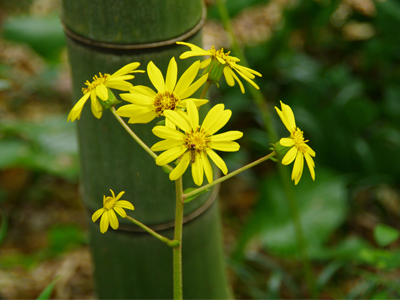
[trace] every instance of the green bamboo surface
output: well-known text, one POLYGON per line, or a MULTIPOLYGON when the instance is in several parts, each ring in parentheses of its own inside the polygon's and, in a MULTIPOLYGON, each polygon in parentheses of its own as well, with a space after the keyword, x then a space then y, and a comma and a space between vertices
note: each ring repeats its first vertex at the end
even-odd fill
MULTIPOLYGON (((98 225, 91 222, 90 213, 101 207, 103 195, 109 195, 112 188, 115 192, 126 191, 123 199, 129 200, 135 207, 135 212, 128 211, 129 215, 150 226, 174 221, 175 205, 174 184, 150 156, 131 139, 110 112, 105 112, 99 121, 91 115, 89 99, 83 110, 81 120, 77 120, 81 168, 81 195, 88 212, 90 244, 95 266, 95 284, 98 298, 163 299, 172 298, 172 249, 146 233, 108 230, 104 235, 100 233, 98 225)), ((146 43, 174 38, 192 29, 201 18, 201 1, 170 0, 166 1, 94 1, 82 0, 78 1, 62 1, 62 19, 65 25, 76 34, 99 41, 111 43, 146 43)), ((228 299, 229 295, 224 265, 218 205, 214 204, 205 213, 184 225, 183 240, 183 271, 184 299, 228 299)), ((165 75, 170 58, 175 55, 178 65, 178 77, 194 60, 179 60, 179 56, 185 49, 177 45, 141 50, 113 50, 94 47, 66 38, 74 89, 73 94, 74 104, 81 96, 84 82, 100 72, 111 74, 126 64, 135 61, 142 63, 139 69, 145 70, 149 61, 153 61, 165 75)), ((158 119, 148 124, 130 125, 134 132, 150 146, 159 140, 151 131, 158 119)), ((185 215, 190 214, 210 198, 211 190, 185 206, 185 215)), ((141 84, 152 86, 146 74, 136 74, 136 78, 131 81, 134 85, 141 84)), ((195 186, 188 171, 184 179, 184 188, 195 186)), ((201 44, 201 34, 199 33, 186 41, 196 44, 201 44)), ((172 238, 173 228, 158 232, 172 238)), ((120 221, 129 228, 134 225, 124 220, 120 221)))

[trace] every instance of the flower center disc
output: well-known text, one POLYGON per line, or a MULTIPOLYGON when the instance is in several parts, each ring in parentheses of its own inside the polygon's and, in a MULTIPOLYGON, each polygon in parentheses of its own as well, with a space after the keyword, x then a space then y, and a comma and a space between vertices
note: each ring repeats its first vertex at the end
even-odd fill
POLYGON ((187 137, 185 140, 185 145, 189 150, 194 151, 198 153, 200 153, 208 148, 209 148, 209 144, 210 140, 204 133, 201 129, 199 132, 198 128, 195 132, 187 133, 187 137))
POLYGON ((164 110, 175 110, 177 106, 177 104, 180 100, 178 96, 173 92, 165 91, 167 92, 162 93, 158 93, 155 98, 154 102, 155 112, 159 115, 157 116, 163 115, 164 110))
POLYGON ((298 149, 304 153, 308 152, 307 151, 306 142, 308 141, 304 141, 303 131, 302 131, 298 128, 295 129, 297 130, 292 133, 292 137, 294 141, 295 145, 298 149))
POLYGON ((108 196, 108 198, 107 196, 105 200, 104 207, 105 209, 109 210, 113 208, 116 202, 116 199, 112 197, 108 196))
POLYGON ((83 93, 85 94, 90 91, 94 89, 99 85, 104 84, 106 80, 107 80, 109 76, 111 76, 110 74, 106 74, 102 75, 103 74, 99 73, 99 78, 96 74, 93 78, 93 82, 91 83, 87 80, 85 84, 89 87, 85 88, 82 88, 83 93))

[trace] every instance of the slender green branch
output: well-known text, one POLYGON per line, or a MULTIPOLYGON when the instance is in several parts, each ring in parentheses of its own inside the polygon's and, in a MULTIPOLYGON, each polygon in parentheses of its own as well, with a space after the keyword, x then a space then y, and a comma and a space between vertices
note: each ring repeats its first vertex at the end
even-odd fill
POLYGON ((165 243, 169 246, 174 248, 179 246, 181 244, 176 240, 171 240, 159 234, 153 230, 142 223, 131 217, 127 215, 124 217, 136 225, 140 227, 155 237, 161 241, 165 243))
MULTIPOLYGON (((113 107, 110 109, 112 113, 116 118, 119 122, 133 139, 150 155, 153 159, 156 159, 157 158, 157 154, 156 154, 139 138, 125 122, 116 112, 115 108, 113 107)), ((162 167, 166 167, 169 171, 172 171, 174 169, 168 165, 166 165, 162 167)))
POLYGON ((222 182, 242 172, 259 164, 275 156, 275 151, 273 151, 273 152, 264 157, 261 158, 253 162, 234 171, 208 184, 194 190, 188 193, 183 195, 183 199, 186 199, 193 196, 222 182))
POLYGON ((183 210, 184 206, 183 199, 183 190, 182 177, 181 177, 175 181, 176 189, 176 204, 175 225, 174 240, 178 241, 180 245, 173 249, 173 291, 174 299, 182 299, 183 295, 182 286, 182 242, 183 220, 183 210))
MULTIPOLYGON (((311 294, 313 298, 317 298, 315 281, 307 251, 307 245, 305 241, 302 226, 300 221, 299 212, 293 185, 291 181, 288 173, 284 166, 280 164, 278 169, 279 169, 280 176, 283 183, 290 211, 296 230, 296 237, 307 283, 311 294)), ((250 86, 250 92, 256 105, 257 105, 260 112, 267 132, 271 141, 278 141, 278 136, 272 122, 271 115, 264 97, 260 91, 250 86)), ((236 56, 240 59, 243 66, 249 66, 242 50, 238 44, 233 32, 231 21, 224 1, 220 0, 216 0, 218 8, 222 21, 231 41, 232 49, 236 56)))

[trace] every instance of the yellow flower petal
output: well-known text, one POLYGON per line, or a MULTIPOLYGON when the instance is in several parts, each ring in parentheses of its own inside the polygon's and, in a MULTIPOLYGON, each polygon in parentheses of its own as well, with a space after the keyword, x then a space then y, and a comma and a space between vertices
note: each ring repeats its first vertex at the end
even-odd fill
POLYGON ((139 124, 144 124, 148 123, 154 119, 157 115, 155 112, 152 111, 146 114, 134 117, 131 117, 128 122, 129 123, 134 124, 141 123, 139 124))
POLYGON ((173 91, 176 84, 177 79, 177 75, 178 71, 176 62, 174 57, 172 57, 170 61, 168 66, 166 78, 165 89, 168 91, 173 91))
POLYGON ((130 90, 133 86, 131 83, 123 81, 107 81, 105 84, 105 86, 113 89, 117 89, 119 90, 126 91, 130 90))
POLYGON ((289 147, 293 146, 294 144, 295 146, 295 143, 293 139, 291 138, 281 138, 279 142, 282 146, 289 147))
POLYGON ((315 173, 314 166, 315 168, 314 162, 310 155, 307 153, 305 153, 304 156, 306 160, 311 176, 314 181, 315 179, 315 173))
POLYGON ((152 130, 153 133, 158 137, 165 139, 171 139, 183 141, 183 140, 186 136, 182 133, 176 130, 163 126, 155 126, 152 130))
POLYGON ((129 64, 128 64, 123 67, 111 75, 111 78, 117 77, 128 73, 134 70, 140 66, 140 63, 136 62, 134 62, 129 64))
POLYGON ((292 133, 293 129, 292 131, 293 128, 291 128, 289 123, 287 121, 282 111, 280 110, 275 106, 275 108, 282 122, 290 133, 292 133))
POLYGON ((128 201, 124 200, 121 200, 117 201, 114 207, 115 208, 117 207, 127 209, 134 210, 134 206, 128 201))
POLYGON ((304 162, 303 153, 300 151, 298 151, 297 154, 293 168, 292 173, 292 180, 296 181, 295 182, 295 186, 298 183, 301 177, 303 170, 304 162))
POLYGON ((206 176, 208 182, 211 183, 213 182, 213 171, 210 163, 207 156, 208 155, 203 152, 201 152, 201 156, 202 162, 206 176))
POLYGON ((196 107, 200 107, 200 106, 205 104, 209 102, 209 100, 201 99, 190 98, 186 99, 180 102, 179 103, 180 106, 186 108, 187 99, 188 100, 189 100, 193 101, 196 106, 196 107))
POLYGON ((229 152, 234 152, 239 150, 240 149, 240 145, 238 143, 234 142, 222 141, 224 142, 213 142, 212 144, 212 148, 217 150, 229 152))
POLYGON ((92 221, 94 222, 103 214, 105 210, 104 208, 102 208, 98 209, 95 213, 93 213, 92 217, 92 221))
POLYGON ((151 147, 151 150, 154 151, 161 151, 168 150, 168 149, 182 145, 184 144, 183 140, 175 140, 168 139, 158 142, 151 147))
POLYGON ((307 153, 312 156, 315 157, 315 151, 310 147, 307 145, 306 144, 307 148, 307 153))
POLYGON ((186 153, 185 153, 178 164, 174 169, 169 175, 170 180, 176 180, 180 178, 183 175, 187 168, 191 159, 190 153, 188 152, 186 153))
POLYGON ((99 84, 101 85, 97 85, 95 91, 96 91, 96 95, 101 99, 105 101, 108 100, 108 91, 105 85, 103 84, 99 84))
POLYGON ((182 93, 180 96, 182 99, 185 98, 192 96, 206 81, 208 77, 208 72, 207 74, 203 76, 198 80, 187 88, 186 91, 182 92, 182 93))
POLYGON ((130 104, 122 106, 117 110, 117 114, 120 116, 125 117, 129 117, 131 118, 136 117, 147 114, 151 112, 153 112, 153 108, 150 106, 145 106, 133 104, 130 104))
POLYGON ((258 85, 252 81, 249 77, 245 76, 241 71, 237 70, 235 71, 244 79, 248 82, 254 87, 257 89, 259 89, 258 85))
POLYGON ((211 127, 207 129, 207 133, 211 135, 212 134, 213 134, 219 130, 224 126, 226 125, 226 124, 229 120, 232 114, 231 110, 224 110, 216 121, 211 127))
POLYGON ((296 129, 296 125, 294 115, 292 109, 281 101, 280 100, 281 104, 282 112, 285 118, 290 129, 289 131, 291 132, 295 130, 296 129))
POLYGON ((296 147, 292 147, 286 154, 282 160, 282 164, 285 165, 287 165, 293 162, 293 161, 296 157, 298 150, 296 147))
POLYGON ((223 69, 223 73, 226 81, 228 85, 232 87, 235 83, 234 79, 232 75, 233 71, 229 67, 226 67, 223 69))
POLYGON ((164 152, 156 158, 156 164, 161 166, 164 165, 165 165, 172 161, 176 159, 184 153, 187 149, 187 148, 183 146, 179 146, 170 149, 164 152))
POLYGON ((121 191, 115 199, 118 201, 122 196, 125 192, 126 191, 121 191))
POLYGON ((202 160, 199 153, 196 153, 196 156, 195 161, 192 165, 192 174, 194 182, 196 185, 201 186, 203 182, 203 176, 204 172, 203 171, 203 167, 202 160))
POLYGON ((188 88, 192 83, 196 76, 197 76, 200 64, 200 61, 197 61, 191 65, 183 74, 180 78, 174 90, 177 95, 182 98, 181 96, 188 88))
POLYGON ((90 96, 90 92, 89 92, 85 94, 80 98, 80 99, 74 106, 68 116, 67 122, 69 121, 73 122, 74 120, 78 118, 79 119, 82 109, 84 105, 90 96))
MULTIPOLYGON (((199 115, 196 106, 193 101, 189 100, 187 100, 187 110, 191 126, 192 126, 193 130, 196 130, 199 124, 199 115)), ((187 130, 186 132, 188 132, 187 130)))
POLYGON ((115 205, 113 209, 116 211, 114 212, 117 212, 120 216, 124 218, 126 217, 126 213, 124 209, 115 205))
POLYGON ((116 230, 117 228, 118 230, 119 224, 118 219, 113 209, 112 209, 107 212, 109 216, 110 222, 111 227, 116 230))
POLYGON ((208 155, 216 165, 219 169, 220 168, 224 175, 226 175, 228 171, 228 170, 225 163, 220 156, 210 149, 208 149, 207 152, 208 155))
POLYGON ((220 117, 224 109, 224 104, 217 104, 208 112, 203 122, 202 127, 203 128, 208 132, 210 130, 220 117))
POLYGON ((242 137, 243 135, 243 133, 239 131, 229 131, 227 132, 211 136, 211 141, 216 142, 226 141, 230 141, 238 139, 242 137))
POLYGON ((239 84, 241 92, 242 92, 244 95, 245 91, 244 87, 242 83, 235 73, 233 71, 231 74, 238 84, 239 84))
POLYGON ((190 130, 189 124, 176 112, 175 111, 166 110, 164 113, 165 117, 185 132, 189 132, 190 130))
POLYGON ((203 69, 207 67, 210 63, 212 59, 210 58, 209 58, 205 60, 200 63, 200 69, 203 69))
POLYGON ((146 86, 140 85, 132 87, 129 91, 133 94, 142 94, 147 96, 153 99, 154 99, 157 94, 156 92, 155 92, 150 88, 146 86))
POLYGON ((164 80, 163 76, 161 72, 155 65, 152 61, 150 61, 147 67, 147 70, 149 78, 152 83, 159 93, 161 93, 165 91, 164 86, 164 80))
POLYGON ((107 211, 102 215, 102 217, 100 223, 100 229, 101 233, 105 233, 108 229, 109 225, 109 217, 107 211))
POLYGON ((154 98, 152 98, 146 95, 142 94, 137 94, 128 93, 124 94, 120 94, 120 97, 124 100, 130 102, 134 104, 141 105, 153 105, 154 101, 154 98))

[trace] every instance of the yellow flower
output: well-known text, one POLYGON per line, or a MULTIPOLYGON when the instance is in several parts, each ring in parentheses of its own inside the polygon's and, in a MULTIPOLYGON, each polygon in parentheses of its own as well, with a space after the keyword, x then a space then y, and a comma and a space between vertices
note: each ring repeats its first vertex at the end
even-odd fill
POLYGON ((185 107, 188 99, 192 100, 196 106, 200 106, 208 102, 208 100, 204 100, 188 98, 202 86, 207 79, 207 75, 202 76, 200 79, 193 83, 193 81, 197 75, 201 63, 197 61, 188 68, 177 82, 177 77, 178 69, 174 56, 169 63, 165 82, 161 72, 152 61, 148 64, 147 69, 148 75, 157 92, 146 86, 136 86, 131 89, 129 94, 120 94, 121 98, 132 103, 121 107, 117 110, 117 114, 123 117, 129 117, 129 123, 147 123, 160 116, 164 116, 164 112, 168 110, 183 112, 180 108, 185 107))
POLYGON ((224 104, 219 104, 213 107, 208 113, 200 127, 199 124, 199 116, 196 106, 193 101, 187 99, 187 113, 186 118, 174 111, 165 111, 166 118, 184 132, 164 126, 155 126, 152 131, 155 135, 166 140, 156 143, 151 149, 154 151, 160 151, 167 150, 157 157, 156 164, 161 166, 181 157, 178 164, 168 177, 172 180, 176 180, 183 175, 191 161, 192 176, 195 183, 200 186, 203 182, 203 174, 205 173, 209 183, 213 182, 213 172, 208 157, 221 169, 225 175, 228 171, 226 165, 219 155, 214 152, 213 149, 217 150, 233 152, 239 150, 239 144, 232 141, 241 138, 244 133, 237 131, 229 131, 224 133, 213 135, 227 123, 233 113, 229 110, 224 110, 224 104))
POLYGON ((306 144, 309 140, 304 140, 303 132, 296 125, 294 115, 291 108, 285 104, 281 102, 281 107, 282 111, 275 107, 275 108, 283 123, 290 133, 290 137, 286 138, 281 138, 279 142, 282 146, 291 147, 291 148, 282 159, 282 164, 287 165, 295 161, 292 172, 291 178, 295 183, 297 185, 302 175, 304 164, 304 157, 306 161, 311 174, 312 179, 315 180, 315 170, 314 172, 315 165, 312 157, 315 157, 315 152, 306 144))
POLYGON ((102 107, 98 99, 99 98, 103 101, 107 101, 109 98, 108 88, 116 89, 124 91, 127 91, 134 86, 125 80, 134 79, 134 75, 128 75, 126 74, 139 72, 143 73, 145 71, 139 70, 133 71, 139 67, 140 63, 135 62, 127 65, 123 67, 111 75, 109 74, 104 74, 99 73, 99 76, 95 75, 92 82, 86 81, 87 88, 82 88, 83 95, 79 101, 75 105, 72 109, 68 116, 68 121, 72 122, 77 119, 79 120, 81 115, 82 110, 84 105, 90 96, 91 100, 91 109, 94 116, 99 119, 102 115, 102 107))
MULTIPOLYGON (((263 76, 258 72, 249 68, 236 64, 241 60, 237 58, 229 55, 231 52, 224 53, 223 48, 219 50, 215 50, 213 45, 210 50, 205 50, 193 44, 189 43, 181 42, 177 42, 177 44, 185 45, 191 48, 191 51, 187 51, 181 54, 180 58, 183 59, 190 57, 199 56, 211 56, 202 62, 200 68, 207 68, 204 72, 213 73, 213 69, 223 66, 223 73, 226 81, 229 86, 234 86, 236 81, 239 85, 242 93, 246 92, 245 91, 243 84, 233 70, 244 79, 257 89, 259 88, 251 79, 255 78, 254 74, 260 77, 263 76)), ((217 78, 216 82, 218 82, 219 78, 217 78)), ((221 72, 217 72, 218 74, 221 72)), ((219 77, 222 75, 221 73, 219 77)))
POLYGON ((92 221, 95 222, 101 215, 100 228, 101 233, 105 233, 108 229, 110 223, 113 229, 117 229, 119 227, 119 223, 117 217, 115 213, 116 212, 125 219, 126 213, 124 209, 134 210, 134 206, 129 202, 125 200, 119 200, 125 192, 121 191, 116 198, 114 193, 110 188, 111 194, 112 192, 112 197, 108 196, 109 197, 103 196, 103 208, 97 210, 92 216, 92 221))

